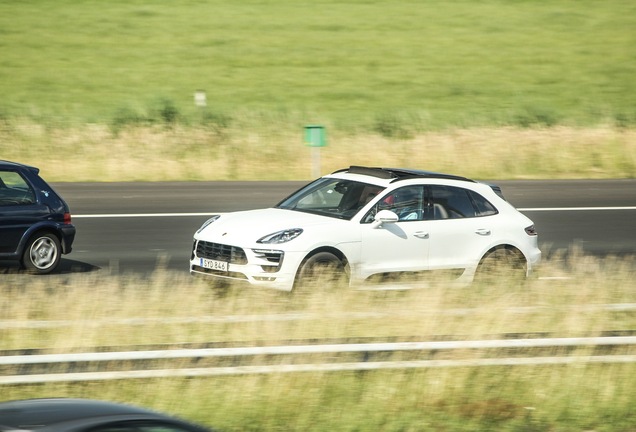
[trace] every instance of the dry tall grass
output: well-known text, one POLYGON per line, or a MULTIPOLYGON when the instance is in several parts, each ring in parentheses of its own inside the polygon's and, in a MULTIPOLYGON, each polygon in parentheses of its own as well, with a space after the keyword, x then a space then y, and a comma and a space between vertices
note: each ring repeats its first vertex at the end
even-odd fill
MULTIPOLYGON (((36 124, 12 121, 0 126, 0 150, 4 159, 13 160, 41 167, 48 181, 153 181, 176 180, 299 180, 313 177, 311 149, 303 145, 302 126, 292 130, 288 125, 251 131, 248 126, 223 129, 175 126, 131 127, 114 134, 106 125, 88 125, 75 128, 49 128, 36 124)), ((351 165, 390 166, 404 166, 456 173, 470 177, 486 179, 557 178, 632 178, 636 176, 636 130, 611 127, 577 128, 560 126, 541 129, 500 128, 464 129, 422 133, 407 139, 392 139, 370 134, 350 134, 328 130, 328 146, 320 150, 321 172, 325 173, 351 165)))
MULTIPOLYGON (((148 346, 175 343, 234 342, 241 346, 279 344, 306 338, 372 338, 389 341, 411 340, 500 338, 503 333, 547 332, 554 336, 591 336, 619 330, 633 330, 636 325, 635 310, 606 307, 612 304, 636 304, 636 290, 633 284, 636 268, 633 258, 592 258, 573 251, 566 256, 553 255, 541 268, 539 276, 557 276, 550 279, 538 278, 516 286, 507 281, 491 286, 454 287, 437 280, 419 290, 378 292, 352 291, 337 286, 314 293, 291 294, 239 286, 221 288, 184 274, 158 269, 149 279, 134 275, 110 276, 106 272, 42 277, 17 274, 4 274, 0 286, 3 298, 0 308, 0 350, 43 349, 45 353, 93 351, 100 345, 122 350, 141 344, 148 346)), ((89 397, 129 402, 164 410, 227 430, 383 430, 387 431, 452 430, 629 430, 635 419, 632 407, 636 401, 636 364, 575 364, 571 365, 398 370, 367 372, 307 373, 198 378, 173 378, 0 387, 0 400, 30 397, 57 396, 89 397)), ((569 353, 588 356, 597 352, 586 347, 569 353)), ((476 354, 462 351, 449 354, 454 359, 476 354)), ((633 354, 633 348, 623 348, 614 353, 633 354)), ((561 355, 567 352, 555 349, 544 355, 561 355)), ((405 358, 397 354, 383 359, 405 358)))
POLYGON ((601 306, 607 304, 636 302, 636 291, 632 283, 636 268, 632 258, 600 258, 578 255, 561 258, 556 254, 540 267, 540 273, 552 277, 533 279, 520 286, 506 280, 492 286, 455 287, 444 281, 432 281, 422 288, 408 291, 357 291, 339 287, 313 293, 291 294, 239 285, 228 289, 211 286, 208 281, 159 269, 149 279, 138 275, 111 276, 100 271, 90 274, 41 277, 18 274, 4 275, 1 283, 4 300, 0 309, 0 320, 5 323, 0 342, 0 349, 42 348, 63 351, 86 346, 241 341, 260 343, 266 341, 284 341, 289 339, 374 337, 427 339, 439 335, 456 335, 471 339, 506 333, 547 332, 563 335, 598 334, 604 331, 633 328, 636 324, 632 313, 621 313, 601 306), (51 321, 51 326, 29 328, 28 323, 51 321), (296 319, 269 319, 282 314, 296 319))

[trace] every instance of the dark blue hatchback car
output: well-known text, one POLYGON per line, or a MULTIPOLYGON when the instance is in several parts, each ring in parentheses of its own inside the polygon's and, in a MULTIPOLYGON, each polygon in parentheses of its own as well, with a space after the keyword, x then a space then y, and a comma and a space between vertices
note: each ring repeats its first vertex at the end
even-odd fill
POLYGON ((44 398, 37 399, 9 401, 0 403, 0 431, 25 432, 212 432, 209 429, 169 415, 130 405, 110 402, 86 399, 44 398))
POLYGON ((30 273, 43 274, 50 273, 58 266, 62 254, 70 254, 76 230, 71 221, 71 215, 68 205, 39 175, 39 169, 31 166, 0 160, 0 260, 16 260, 30 273))

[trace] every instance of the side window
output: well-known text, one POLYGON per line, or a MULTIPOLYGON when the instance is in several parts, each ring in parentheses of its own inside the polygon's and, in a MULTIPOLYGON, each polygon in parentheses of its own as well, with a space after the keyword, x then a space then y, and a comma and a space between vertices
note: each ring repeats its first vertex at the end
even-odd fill
POLYGON ((426 219, 426 203, 424 197, 424 186, 418 185, 402 187, 391 192, 382 198, 365 217, 363 220, 364 223, 371 223, 379 210, 388 210, 392 211, 398 215, 399 221, 420 221, 426 219))
POLYGON ((26 205, 35 203, 35 196, 34 192, 28 183, 18 173, 11 171, 0 171, 0 205, 26 205))
POLYGON ((434 185, 431 188, 431 200, 433 208, 433 219, 437 220, 446 219, 467 218, 477 216, 476 210, 468 194, 469 191, 461 188, 448 186, 434 185))
POLYGON ((468 191, 477 209, 477 216, 489 216, 494 215, 498 213, 497 209, 485 198, 479 194, 473 191, 468 191))

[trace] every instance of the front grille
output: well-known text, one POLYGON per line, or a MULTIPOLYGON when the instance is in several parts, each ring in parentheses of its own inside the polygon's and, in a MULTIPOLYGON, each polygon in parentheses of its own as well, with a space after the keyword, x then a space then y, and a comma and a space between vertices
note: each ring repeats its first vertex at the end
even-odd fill
POLYGON ((198 241, 196 248, 196 254, 198 257, 221 261, 226 261, 232 264, 247 264, 247 258, 243 249, 239 247, 203 241, 198 241))

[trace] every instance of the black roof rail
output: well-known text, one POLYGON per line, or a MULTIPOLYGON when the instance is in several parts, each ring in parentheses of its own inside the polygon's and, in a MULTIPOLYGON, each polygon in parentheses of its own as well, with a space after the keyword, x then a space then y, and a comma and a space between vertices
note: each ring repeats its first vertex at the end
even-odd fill
POLYGON ((386 179, 396 178, 397 176, 390 172, 382 168, 376 167, 352 166, 346 168, 335 171, 334 173, 344 172, 348 172, 354 174, 358 174, 371 176, 379 178, 386 179))
POLYGON ((435 178, 457 180, 462 181, 475 182, 475 180, 460 176, 435 172, 430 171, 409 169, 372 167, 352 166, 351 167, 334 171, 334 173, 347 172, 354 174, 362 174, 384 179, 394 179, 391 181, 396 181, 413 178, 435 178))

